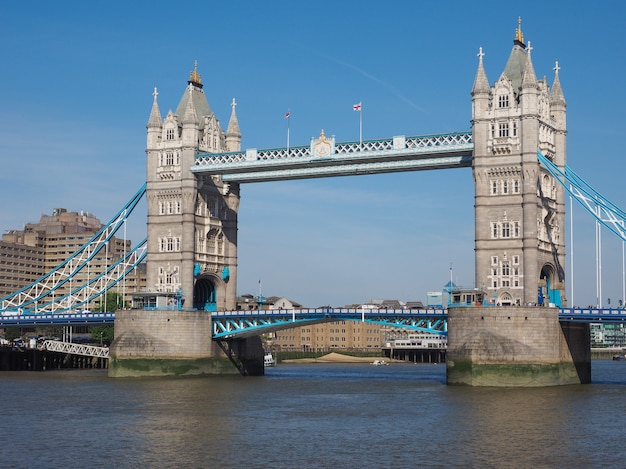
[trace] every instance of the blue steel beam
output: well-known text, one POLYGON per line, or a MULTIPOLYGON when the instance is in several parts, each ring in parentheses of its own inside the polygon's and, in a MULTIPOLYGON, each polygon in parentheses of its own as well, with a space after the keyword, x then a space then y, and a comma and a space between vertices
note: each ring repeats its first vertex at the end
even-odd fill
POLYGON ((0 311, 22 308, 42 302, 47 297, 53 297, 56 291, 79 272, 87 267, 92 259, 100 252, 125 222, 146 192, 146 184, 144 184, 118 213, 95 235, 87 242, 58 266, 33 283, 10 295, 0 299, 0 311))
MULTIPOLYGON (((340 309, 306 310, 267 310, 216 312, 212 313, 213 331, 213 339, 238 338, 248 337, 290 328, 319 323, 346 320, 359 321, 387 326, 439 334, 447 334, 447 310, 439 309, 401 310, 376 310, 340 309)), ((559 313, 559 321, 564 322, 580 322, 587 323, 626 322, 626 309, 608 308, 560 308, 559 313)))
POLYGON ((115 313, 83 313, 73 314, 69 313, 59 314, 32 314, 14 315, 10 316, 4 313, 0 317, 0 327, 9 327, 13 326, 20 327, 47 326, 56 325, 56 326, 69 325, 114 325, 115 313))
MULTIPOLYGON (((440 334, 447 332, 447 311, 442 309, 428 310, 371 310, 365 311, 350 309, 328 309, 324 310, 273 310, 216 312, 212 313, 213 339, 251 336, 283 329, 318 323, 344 320, 361 321, 395 327, 401 327, 440 334)), ((115 313, 84 312, 76 313, 27 314, 12 314, 4 312, 0 317, 0 327, 14 326, 23 327, 42 325, 79 325, 114 324, 115 313)), ((617 323, 626 321, 626 309, 612 308, 560 308, 559 319, 562 323, 571 321, 589 323, 617 323)))
POLYGON ((383 310, 333 309, 320 309, 242 311, 216 312, 212 313, 213 331, 213 339, 219 339, 240 337, 247 337, 289 328, 298 327, 305 325, 346 320, 359 321, 426 332, 441 334, 447 333, 445 317, 448 317, 444 309, 396 310, 383 310))
POLYGON ((566 164, 564 170, 560 169, 548 158, 538 150, 538 158, 540 162, 548 171, 567 191, 578 203, 600 223, 611 231, 623 241, 626 241, 626 213, 595 190, 571 169, 566 164))
POLYGON ((571 321, 589 323, 614 323, 626 321, 626 309, 612 308, 561 308, 559 312, 559 320, 562 322, 571 321))

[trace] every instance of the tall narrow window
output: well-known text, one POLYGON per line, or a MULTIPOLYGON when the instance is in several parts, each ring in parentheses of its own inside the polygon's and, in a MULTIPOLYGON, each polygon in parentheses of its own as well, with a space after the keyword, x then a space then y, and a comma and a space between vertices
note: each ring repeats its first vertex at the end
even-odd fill
POLYGON ((207 209, 209 213, 209 216, 216 217, 218 212, 218 202, 216 198, 214 197, 209 197, 207 201, 207 209))
POLYGON ((510 236, 510 224, 507 222, 503 223, 502 224, 502 237, 505 238, 509 238, 510 236))

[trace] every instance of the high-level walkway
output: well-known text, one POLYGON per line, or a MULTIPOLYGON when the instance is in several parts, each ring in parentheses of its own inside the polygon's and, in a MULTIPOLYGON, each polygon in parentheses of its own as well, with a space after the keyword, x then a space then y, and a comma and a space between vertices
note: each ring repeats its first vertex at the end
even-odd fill
POLYGON ((328 139, 322 134, 319 139, 312 141, 310 146, 300 146, 260 150, 250 149, 244 151, 225 153, 201 153, 196 156, 196 163, 190 170, 196 174, 204 173, 220 175, 225 182, 250 182, 383 173, 465 167, 470 167, 472 163, 473 144, 471 131, 409 137, 397 136, 392 138, 340 143, 335 143, 334 138, 328 139))

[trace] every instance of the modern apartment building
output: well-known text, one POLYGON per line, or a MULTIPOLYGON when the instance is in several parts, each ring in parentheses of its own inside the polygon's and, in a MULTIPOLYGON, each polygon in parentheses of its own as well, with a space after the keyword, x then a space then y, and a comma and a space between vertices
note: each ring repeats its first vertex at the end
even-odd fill
MULTIPOLYGON (((51 215, 42 215, 38 223, 27 223, 23 230, 9 230, 2 237, 0 244, 0 298, 9 295, 33 282, 56 267, 89 241, 103 226, 99 219, 89 212, 69 212, 63 208, 56 208, 51 215)), ((90 281, 122 257, 131 249, 131 241, 113 237, 106 247, 98 253, 88 267, 77 273, 70 282, 60 287, 59 295, 65 294, 90 281)), ((125 301, 130 305, 130 293, 137 291, 145 286, 145 268, 138 268, 114 291, 125 296, 125 301)), ((84 309, 95 309, 98 305, 91 303, 84 309)))

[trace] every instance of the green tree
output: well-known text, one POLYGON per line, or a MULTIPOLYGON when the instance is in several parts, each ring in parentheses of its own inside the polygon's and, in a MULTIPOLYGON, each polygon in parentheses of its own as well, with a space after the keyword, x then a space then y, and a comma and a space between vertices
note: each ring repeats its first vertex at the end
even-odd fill
POLYGON ((7 327, 5 330, 5 339, 11 342, 15 339, 21 337, 21 331, 19 327, 7 327))
POLYGON ((38 327, 35 329, 35 333, 40 336, 51 337, 62 337, 64 332, 63 327, 59 326, 48 326, 44 327, 38 327))
POLYGON ((101 340, 103 345, 109 345, 113 342, 114 336, 114 327, 106 325, 98 325, 89 327, 89 332, 91 336, 92 342, 96 342, 99 344, 101 340))
POLYGON ((102 312, 115 312, 116 310, 125 306, 122 295, 116 292, 112 291, 108 291, 100 297, 97 311, 102 312))

